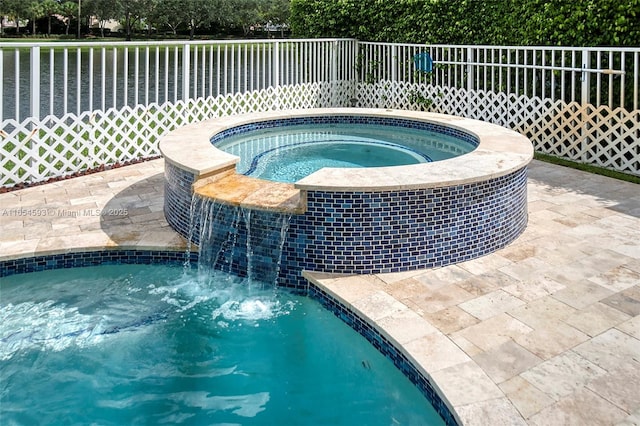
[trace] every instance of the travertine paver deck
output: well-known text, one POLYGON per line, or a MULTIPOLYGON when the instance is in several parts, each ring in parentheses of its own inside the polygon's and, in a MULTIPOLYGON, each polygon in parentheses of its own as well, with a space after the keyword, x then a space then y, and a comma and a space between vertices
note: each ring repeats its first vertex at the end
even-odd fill
MULTIPOLYGON (((444 268, 407 273, 342 277, 306 274, 350 306, 375 321, 380 330, 398 343, 433 379, 466 425, 527 424, 537 425, 640 424, 640 186, 533 161, 530 168, 529 191, 529 226, 523 235, 509 247, 479 259, 444 268)), ((0 260, 44 253, 110 247, 167 248, 181 249, 185 242, 169 228, 162 215, 163 165, 162 159, 87 176, 0 195, 0 260)))

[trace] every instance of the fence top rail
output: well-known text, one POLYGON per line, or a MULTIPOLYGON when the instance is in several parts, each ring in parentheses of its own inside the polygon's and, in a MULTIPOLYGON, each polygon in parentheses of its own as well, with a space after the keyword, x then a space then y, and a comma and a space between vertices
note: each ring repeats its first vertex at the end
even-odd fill
POLYGON ((596 47, 594 46, 589 47, 569 46, 527 46, 505 45, 458 45, 436 44, 404 43, 396 43, 374 42, 358 41, 359 44, 363 45, 386 46, 400 46, 411 47, 434 48, 459 48, 463 49, 472 48, 470 49, 505 50, 536 51, 544 50, 551 51, 580 51, 601 52, 606 51, 629 52, 640 52, 640 47, 627 47, 605 46, 596 47))
POLYGON ((197 40, 184 40, 130 41, 67 41, 45 42, 0 42, 0 49, 7 48, 15 49, 16 48, 28 49, 32 47, 59 48, 67 48, 84 47, 88 48, 97 47, 129 47, 152 46, 170 46, 197 45, 209 45, 213 44, 220 45, 272 44, 279 43, 322 42, 353 41, 356 39, 320 38, 316 39, 245 39, 229 40, 225 39, 197 40))
POLYGON ((536 51, 544 50, 549 51, 578 51, 599 52, 608 51, 640 53, 640 47, 627 47, 605 46, 596 47, 560 46, 525 46, 503 45, 457 45, 435 44, 405 43, 376 42, 360 41, 350 38, 314 38, 312 39, 238 39, 234 40, 222 39, 200 40, 160 40, 138 41, 95 41, 91 40, 77 41, 49 41, 21 42, 0 42, 0 49, 6 48, 11 49, 28 49, 32 47, 52 48, 99 47, 130 47, 163 46, 204 45, 232 45, 319 42, 357 42, 362 45, 369 46, 385 46, 390 47, 397 46, 421 48, 439 48, 448 49, 503 50, 536 51))
POLYGON ((518 50, 537 51, 541 50, 554 51, 583 51, 596 52, 609 51, 640 52, 640 47, 595 46, 584 47, 578 46, 520 46, 508 45, 504 46, 496 45, 453 45, 436 44, 432 45, 424 45, 429 47, 448 48, 457 48, 490 49, 505 49, 518 50))

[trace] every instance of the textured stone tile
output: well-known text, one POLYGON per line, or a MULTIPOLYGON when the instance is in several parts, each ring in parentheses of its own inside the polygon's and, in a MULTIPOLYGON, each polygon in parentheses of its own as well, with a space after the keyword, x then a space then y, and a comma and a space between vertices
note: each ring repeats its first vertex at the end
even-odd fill
POLYGON ((584 280, 582 281, 573 283, 558 291, 553 294, 553 298, 577 309, 582 309, 613 294, 611 290, 607 289, 589 281, 584 280))
POLYGON ((59 253, 68 250, 75 250, 85 248, 106 248, 114 246, 113 242, 107 235, 100 231, 91 232, 83 233, 80 238, 76 235, 51 237, 47 238, 42 238, 39 242, 37 249, 39 252, 48 253, 59 253))
POLYGON ((557 355, 589 339, 588 335, 579 331, 575 328, 559 321, 552 320, 544 324, 538 325, 531 333, 514 336, 514 340, 531 352, 544 359, 548 359, 557 355))
POLYGON ((566 232, 568 235, 583 239, 587 239, 595 237, 600 236, 607 233, 606 227, 595 224, 590 224, 586 225, 582 225, 568 229, 566 232))
POLYGON ((498 387, 475 362, 469 361, 439 370, 431 374, 436 384, 455 408, 466 405, 501 398, 504 396, 502 392, 498 387))
POLYGON ((531 201, 530 197, 528 204, 528 209, 529 213, 531 213, 536 212, 542 210, 546 210, 555 205, 545 200, 541 200, 539 199, 535 201, 531 201))
POLYGON ((632 412, 635 408, 640 407, 640 359, 635 364, 631 363, 622 365, 621 368, 613 370, 605 375, 590 382, 587 386, 590 390, 621 408, 627 412, 632 412))
POLYGON ((636 316, 640 315, 640 297, 638 294, 638 286, 633 286, 619 293, 613 294, 613 295, 602 300, 603 303, 631 316, 636 316))
POLYGON ((382 291, 381 288, 383 283, 376 284, 375 280, 373 280, 366 276, 354 275, 349 276, 342 276, 338 279, 321 280, 326 289, 344 301, 348 304, 351 304, 355 301, 363 299, 382 291))
POLYGON ((436 312, 424 314, 424 318, 425 318, 442 332, 446 334, 449 334, 478 323, 479 320, 461 309, 457 306, 452 306, 436 312))
POLYGON ((503 290, 524 301, 528 302, 545 297, 555 292, 564 289, 565 285, 559 283, 551 278, 546 276, 543 276, 536 279, 528 281, 516 281, 515 283, 503 288, 503 290))
POLYGON ((498 385, 500 388, 522 415, 523 417, 527 418, 556 402, 550 397, 527 381, 520 376, 516 376, 498 385))
POLYGON ((466 426, 480 426, 493 425, 497 426, 501 425, 508 426, 528 425, 517 410, 507 398, 495 399, 462 406, 457 408, 457 412, 462 422, 466 426))
POLYGON ((557 356, 538 365, 521 374, 521 377, 528 381, 553 399, 558 400, 574 392, 599 377, 605 376, 607 372, 603 369, 572 351, 569 351, 561 355, 557 356))
POLYGON ((601 425, 607 425, 614 424, 626 418, 628 414, 619 408, 585 388, 583 388, 568 396, 557 403, 543 410, 529 419, 529 424, 543 426, 557 425, 570 426, 601 425))
POLYGON ((625 266, 620 266, 601 274, 591 277, 589 280, 603 287, 615 292, 622 291, 640 283, 640 272, 630 269, 625 266))
POLYGON ((508 247, 507 247, 500 251, 500 255, 504 258, 510 262, 502 266, 510 265, 515 262, 520 262, 526 259, 534 257, 538 252, 539 249, 533 244, 514 244, 508 247))
POLYGON ((446 368, 468 362, 470 359, 464 352, 447 337, 440 333, 432 333, 410 341, 403 346, 409 356, 420 364, 430 374, 446 368))
POLYGON ((640 409, 638 409, 627 417, 621 421, 616 423, 615 422, 616 426, 636 426, 640 425, 640 409))
POLYGON ((430 291, 428 287, 423 283, 413 278, 407 278, 407 279, 396 281, 390 284, 385 285, 385 291, 400 300, 415 297, 419 297, 430 291))
POLYGON ((579 311, 567 318, 565 322, 586 334, 592 337, 597 335, 630 319, 630 316, 620 311, 602 303, 595 303, 579 311))
POLYGON ((491 273, 495 270, 512 263, 513 262, 499 254, 500 253, 496 253, 490 256, 485 256, 475 259, 458 264, 459 267, 475 275, 481 275, 487 273, 491 273))
POLYGON ((378 278, 379 278, 386 283, 391 284, 408 279, 412 278, 425 272, 421 270, 417 270, 415 271, 408 271, 393 273, 389 273, 377 274, 378 278))
POLYGON ((637 361, 640 356, 640 340, 637 339, 616 329, 611 329, 577 346, 573 350, 589 361, 609 371, 622 368, 625 363, 635 367, 637 361))
POLYGON ((436 288, 452 284, 471 278, 473 276, 471 273, 457 265, 449 266, 426 271, 414 277, 417 280, 424 283, 432 288, 436 288))
POLYGON ((496 316, 454 333, 454 336, 462 336, 483 350, 489 350, 521 335, 525 335, 533 331, 531 327, 506 314, 500 314, 496 316))
POLYGON ((517 307, 525 304, 525 302, 502 290, 498 290, 459 304, 459 307, 480 320, 484 320, 517 307))
POLYGON ((640 259, 640 243, 636 242, 629 242, 625 243, 615 246, 611 247, 612 250, 617 252, 626 256, 632 257, 636 259, 640 259))
POLYGON ((407 309, 407 307, 388 294, 382 291, 375 291, 375 292, 365 297, 351 301, 351 305, 367 317, 374 321, 384 317, 390 316, 407 309))
POLYGON ((528 325, 535 328, 540 327, 545 327, 551 321, 562 321, 575 313, 576 309, 571 307, 564 303, 555 299, 552 295, 534 300, 523 306, 518 307, 509 311, 510 315, 528 325))
POLYGON ((516 263, 500 268, 500 271, 520 281, 526 281, 537 278, 542 274, 546 274, 551 268, 552 266, 539 259, 532 257, 516 263))
POLYGON ((460 282, 459 281, 456 285, 474 296, 481 296, 494 291, 498 289, 499 285, 492 280, 486 277, 481 276, 477 276, 460 282))
MULTIPOLYGON (((479 279, 486 283, 487 287, 488 286, 499 288, 503 288, 514 284, 520 282, 519 280, 501 272, 502 271, 496 270, 488 272, 476 276, 475 279, 479 279)), ((456 284, 462 287, 466 281, 463 281, 456 284)))
POLYGON ((417 297, 411 298, 411 300, 406 302, 408 304, 417 309, 419 313, 426 314, 440 311, 448 307, 456 305, 472 298, 474 296, 456 285, 447 285, 424 293, 417 297))
POLYGON ((39 238, 26 239, 18 240, 0 241, 0 258, 4 260, 20 258, 34 255, 40 242, 39 238))
POLYGON ((171 229, 165 230, 156 230, 143 233, 138 241, 138 247, 156 250, 161 250, 169 248, 186 248, 186 240, 171 229))
POLYGON ((449 336, 449 338, 461 349, 470 357, 476 356, 484 352, 484 351, 469 341, 465 338, 459 335, 449 336))
POLYGON ((513 341, 509 341, 501 345, 479 354, 472 358, 487 374, 495 383, 501 383, 544 361, 513 341))
POLYGON ((637 339, 640 339, 640 316, 636 316, 623 323, 618 325, 616 328, 621 331, 637 339))
POLYGON ((376 320, 377 328, 387 335, 393 337, 394 340, 403 345, 409 342, 433 333, 439 333, 438 329, 414 312, 407 308, 398 312, 394 312, 390 315, 376 320))

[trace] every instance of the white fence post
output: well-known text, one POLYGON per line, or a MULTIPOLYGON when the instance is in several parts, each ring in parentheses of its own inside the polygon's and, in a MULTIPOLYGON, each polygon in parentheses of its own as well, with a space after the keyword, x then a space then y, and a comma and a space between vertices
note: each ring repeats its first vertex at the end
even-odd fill
POLYGON ((281 103, 279 90, 280 86, 280 41, 275 41, 273 45, 272 60, 273 71, 272 76, 272 80, 271 84, 276 90, 276 96, 277 96, 275 104, 277 109, 280 110, 281 108, 281 103))
POLYGON ((190 98, 190 44, 186 42, 183 46, 182 71, 182 98, 186 105, 190 98))
POLYGON ((580 125, 581 129, 580 152, 578 158, 580 158, 582 162, 587 162, 588 158, 589 141, 588 110, 590 103, 590 72, 591 67, 590 58, 590 51, 585 48, 582 52, 582 68, 583 70, 581 74, 581 115, 580 113, 581 121, 580 125))
POLYGON ((337 97, 336 95, 338 87, 338 41, 334 40, 331 46, 332 53, 331 58, 332 63, 331 64, 331 101, 332 105, 337 105, 337 97))
POLYGON ((471 92, 474 90, 474 80, 475 82, 474 69, 475 69, 473 64, 475 56, 474 55, 474 51, 472 47, 467 47, 467 56, 466 60, 467 64, 467 80, 466 84, 467 96, 467 117, 474 118, 471 92))
POLYGON ((39 120, 40 116, 40 46, 36 45, 31 47, 30 52, 30 116, 36 120, 39 120))
POLYGON ((40 46, 31 46, 30 53, 30 113, 32 120, 32 132, 28 139, 25 149, 28 152, 29 158, 28 164, 30 169, 29 172, 32 176, 36 176, 38 165, 38 140, 40 112, 40 46))

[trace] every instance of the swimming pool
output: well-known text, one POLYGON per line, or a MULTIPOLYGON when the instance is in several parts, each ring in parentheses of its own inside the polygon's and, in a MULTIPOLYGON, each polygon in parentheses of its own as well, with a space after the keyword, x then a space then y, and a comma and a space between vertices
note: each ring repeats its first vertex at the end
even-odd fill
MULTIPOLYGON (((235 169, 238 173, 268 180, 293 183, 323 168, 354 168, 383 167, 416 164, 443 160, 468 153, 477 147, 477 142, 417 126, 411 127, 411 122, 396 120, 378 124, 351 119, 341 122, 338 117, 327 117, 326 121, 316 120, 305 124, 284 124, 276 127, 256 129, 228 136, 223 133, 211 141, 218 149, 240 157, 235 169)), ((293 120, 297 123, 302 120, 293 120)))
POLYGON ((0 409, 3 422, 22 424, 262 424, 336 425, 369 424, 444 424, 440 417, 414 385, 386 358, 358 334, 313 299, 253 284, 221 272, 207 272, 206 277, 180 266, 113 265, 55 270, 4 277, 1 284, 0 334, 0 409))

